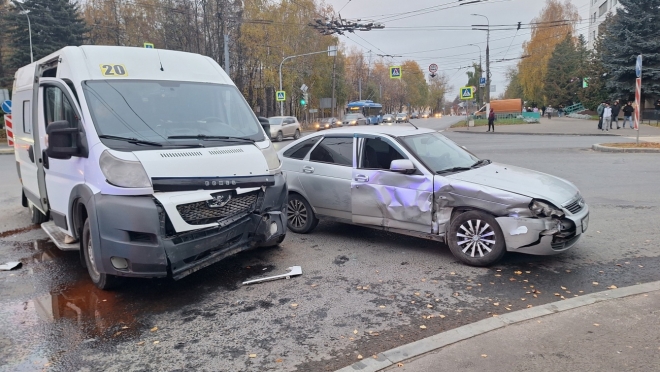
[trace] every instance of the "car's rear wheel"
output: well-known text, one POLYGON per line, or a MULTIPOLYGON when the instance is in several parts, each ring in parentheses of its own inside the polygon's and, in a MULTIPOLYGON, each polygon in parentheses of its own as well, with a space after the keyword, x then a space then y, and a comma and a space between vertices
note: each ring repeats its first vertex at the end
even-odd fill
POLYGON ((504 236, 499 225, 493 216, 479 211, 467 211, 456 216, 451 223, 448 235, 448 241, 449 247, 455 257, 467 264, 471 266, 489 266, 500 260, 506 252, 504 236))
POLYGON ((99 272, 97 268, 98 258, 94 255, 93 242, 89 220, 88 218, 83 225, 82 238, 82 246, 89 275, 92 281, 99 289, 106 290, 119 286, 123 280, 123 278, 112 275, 99 272))
POLYGON ((280 130, 280 132, 278 132, 276 137, 276 141, 279 142, 283 141, 283 134, 280 130))
POLYGON ((301 196, 297 194, 290 194, 288 199, 287 210, 287 225, 290 230, 296 233, 303 234, 311 232, 317 225, 319 221, 316 217, 309 203, 301 196))
POLYGON ((296 140, 300 138, 300 131, 296 129, 295 133, 294 134, 294 140, 296 140))

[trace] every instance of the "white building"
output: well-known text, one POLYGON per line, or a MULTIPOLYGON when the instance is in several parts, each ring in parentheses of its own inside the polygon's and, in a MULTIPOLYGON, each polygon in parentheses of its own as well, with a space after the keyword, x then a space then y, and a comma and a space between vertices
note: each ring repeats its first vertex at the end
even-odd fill
POLYGON ((598 27, 606 18, 607 14, 614 11, 621 6, 617 0, 588 0, 590 4, 590 8, 589 19, 590 17, 588 36, 588 43, 587 45, 589 49, 593 49, 595 41, 598 35, 598 27))

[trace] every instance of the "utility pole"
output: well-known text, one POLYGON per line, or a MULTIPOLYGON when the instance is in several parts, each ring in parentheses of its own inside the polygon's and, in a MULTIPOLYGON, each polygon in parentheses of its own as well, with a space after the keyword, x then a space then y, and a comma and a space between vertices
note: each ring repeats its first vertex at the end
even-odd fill
POLYGON ((28 23, 29 39, 30 52, 31 62, 32 63, 34 62, 31 33, 31 24, 29 16, 28 17, 29 10, 25 10, 22 5, 22 1, 15 1, 19 6, 22 10, 20 13, 26 15, 28 23))
POLYGON ((224 36, 224 68, 225 72, 229 75, 229 37, 226 33, 224 36))
POLYGON ((471 14, 474 16, 478 16, 486 18, 488 22, 486 32, 487 30, 487 35, 486 58, 486 71, 487 69, 486 78, 486 90, 485 95, 486 99, 486 103, 490 103, 490 93, 491 75, 490 71, 489 48, 489 43, 490 23, 488 17, 483 15, 477 14, 471 14))
POLYGON ((360 78, 359 77, 358 82, 359 96, 359 100, 362 100, 362 79, 360 78))
POLYGON ((335 76, 336 66, 336 50, 335 52, 333 62, 332 83, 332 92, 331 113, 331 117, 338 117, 336 116, 335 115, 335 98, 336 80, 335 76))
MULTIPOLYGON (((483 74, 482 62, 482 58, 481 49, 479 45, 475 44, 469 44, 467 45, 479 47, 480 53, 480 57, 479 70, 480 74, 483 74)), ((485 100, 485 88, 481 89, 481 86, 480 88, 482 92, 482 104, 486 103, 485 100)))

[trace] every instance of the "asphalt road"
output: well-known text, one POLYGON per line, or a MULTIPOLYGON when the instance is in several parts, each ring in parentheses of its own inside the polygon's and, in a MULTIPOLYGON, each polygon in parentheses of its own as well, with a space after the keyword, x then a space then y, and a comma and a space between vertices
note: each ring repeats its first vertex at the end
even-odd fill
MULTIPOLYGON (((163 370, 320 371, 337 369, 396 346, 497 314, 596 291, 660 279, 659 218, 660 207, 658 157, 654 154, 609 154, 587 150, 595 142, 615 142, 619 138, 556 136, 535 136, 447 133, 449 137, 483 158, 547 172, 567 179, 578 185, 591 210, 590 229, 574 249, 560 256, 544 257, 510 254, 492 268, 471 268, 458 263, 443 244, 331 222, 321 222, 312 235, 289 234, 280 248, 244 252, 175 282, 171 280, 130 280, 124 288, 109 293, 95 289, 78 263, 78 254, 58 251, 39 229, 30 228, 28 214, 21 206, 13 156, 0 156, 0 263, 21 260, 22 269, 0 273, 0 370, 123 371, 163 370), (302 265, 303 276, 250 286, 240 285, 243 280, 269 274, 281 274, 291 265, 302 265)), ((454 118, 415 120, 418 125, 442 129, 454 118)))

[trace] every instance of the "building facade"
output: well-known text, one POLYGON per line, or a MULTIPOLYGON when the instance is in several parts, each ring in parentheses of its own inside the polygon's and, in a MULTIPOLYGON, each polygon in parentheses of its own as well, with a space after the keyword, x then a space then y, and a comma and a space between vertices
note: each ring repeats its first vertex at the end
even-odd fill
POLYGON ((621 7, 618 0, 588 0, 590 4, 588 40, 588 44, 587 45, 589 49, 593 49, 596 40, 598 36, 598 30, 599 26, 606 18, 610 12, 614 12, 621 7))

